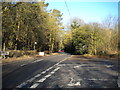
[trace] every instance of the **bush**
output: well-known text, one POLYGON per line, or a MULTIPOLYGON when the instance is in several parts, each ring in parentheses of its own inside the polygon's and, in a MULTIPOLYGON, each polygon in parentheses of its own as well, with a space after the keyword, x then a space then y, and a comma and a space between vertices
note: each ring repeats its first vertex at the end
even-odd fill
POLYGON ((38 53, 34 50, 10 50, 9 53, 9 55, 7 56, 12 57, 18 57, 26 55, 34 55, 38 53))
POLYGON ((44 51, 45 54, 50 54, 50 51, 44 51))
POLYGON ((97 51, 97 55, 104 56, 105 55, 106 57, 107 53, 108 52, 102 51, 98 52, 97 51))

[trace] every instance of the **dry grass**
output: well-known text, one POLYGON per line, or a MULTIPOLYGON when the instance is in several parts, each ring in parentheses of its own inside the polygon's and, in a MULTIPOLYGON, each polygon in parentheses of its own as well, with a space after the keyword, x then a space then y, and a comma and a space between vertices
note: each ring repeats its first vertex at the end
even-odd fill
MULTIPOLYGON (((2 63, 1 61, 0 63, 4 64, 12 62, 19 61, 30 60, 43 57, 44 56, 37 55, 34 55, 30 56, 23 56, 15 58, 16 57, 4 59, 1 59, 2 63)), ((53 53, 49 54, 45 54, 45 56, 49 56, 59 54, 57 53, 53 53)))
POLYGON ((52 55, 57 55, 59 53, 52 53, 52 55))
POLYGON ((35 56, 20 56, 22 57, 14 58, 16 57, 12 58, 2 59, 1 58, 2 64, 4 64, 17 61, 21 61, 28 60, 35 59, 35 56))
POLYGON ((59 53, 52 53, 50 54, 45 54, 45 56, 57 55, 59 53))
POLYGON ((111 57, 109 56, 100 56, 94 55, 87 54, 83 55, 74 55, 73 58, 89 58, 87 59, 92 58, 102 58, 100 59, 104 58, 102 59, 114 60, 118 60, 119 59, 118 56, 111 57))

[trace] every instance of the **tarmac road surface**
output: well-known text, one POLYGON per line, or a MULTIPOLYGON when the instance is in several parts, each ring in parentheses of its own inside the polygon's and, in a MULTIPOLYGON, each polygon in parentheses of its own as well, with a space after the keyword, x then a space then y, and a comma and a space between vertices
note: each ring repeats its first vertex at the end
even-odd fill
POLYGON ((114 61, 103 59, 105 60, 98 58, 91 58, 77 57, 77 56, 64 53, 56 55, 53 56, 43 57, 39 59, 35 60, 30 60, 18 62, 7 64, 2 66, 3 70, 2 82, 2 86, 3 90, 5 88, 116 88, 120 87, 119 85, 118 74, 118 61, 114 61))

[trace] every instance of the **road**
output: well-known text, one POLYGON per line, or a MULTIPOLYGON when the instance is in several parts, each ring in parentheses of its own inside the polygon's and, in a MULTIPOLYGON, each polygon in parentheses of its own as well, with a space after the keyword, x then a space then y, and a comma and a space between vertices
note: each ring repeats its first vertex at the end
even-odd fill
POLYGON ((118 86, 118 61, 112 61, 103 59, 95 58, 94 59, 75 56, 64 53, 62 54, 61 54, 45 57, 40 58, 36 60, 30 60, 18 62, 16 62, 8 64, 2 66, 3 70, 2 82, 2 86, 3 90, 5 88, 117 88, 118 86))

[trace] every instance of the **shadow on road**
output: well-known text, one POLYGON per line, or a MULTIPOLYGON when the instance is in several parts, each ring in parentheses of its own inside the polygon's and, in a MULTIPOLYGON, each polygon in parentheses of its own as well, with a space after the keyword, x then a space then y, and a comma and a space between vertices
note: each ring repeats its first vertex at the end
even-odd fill
POLYGON ((60 90, 63 89, 58 86, 60 85, 55 85, 52 90, 60 90))

